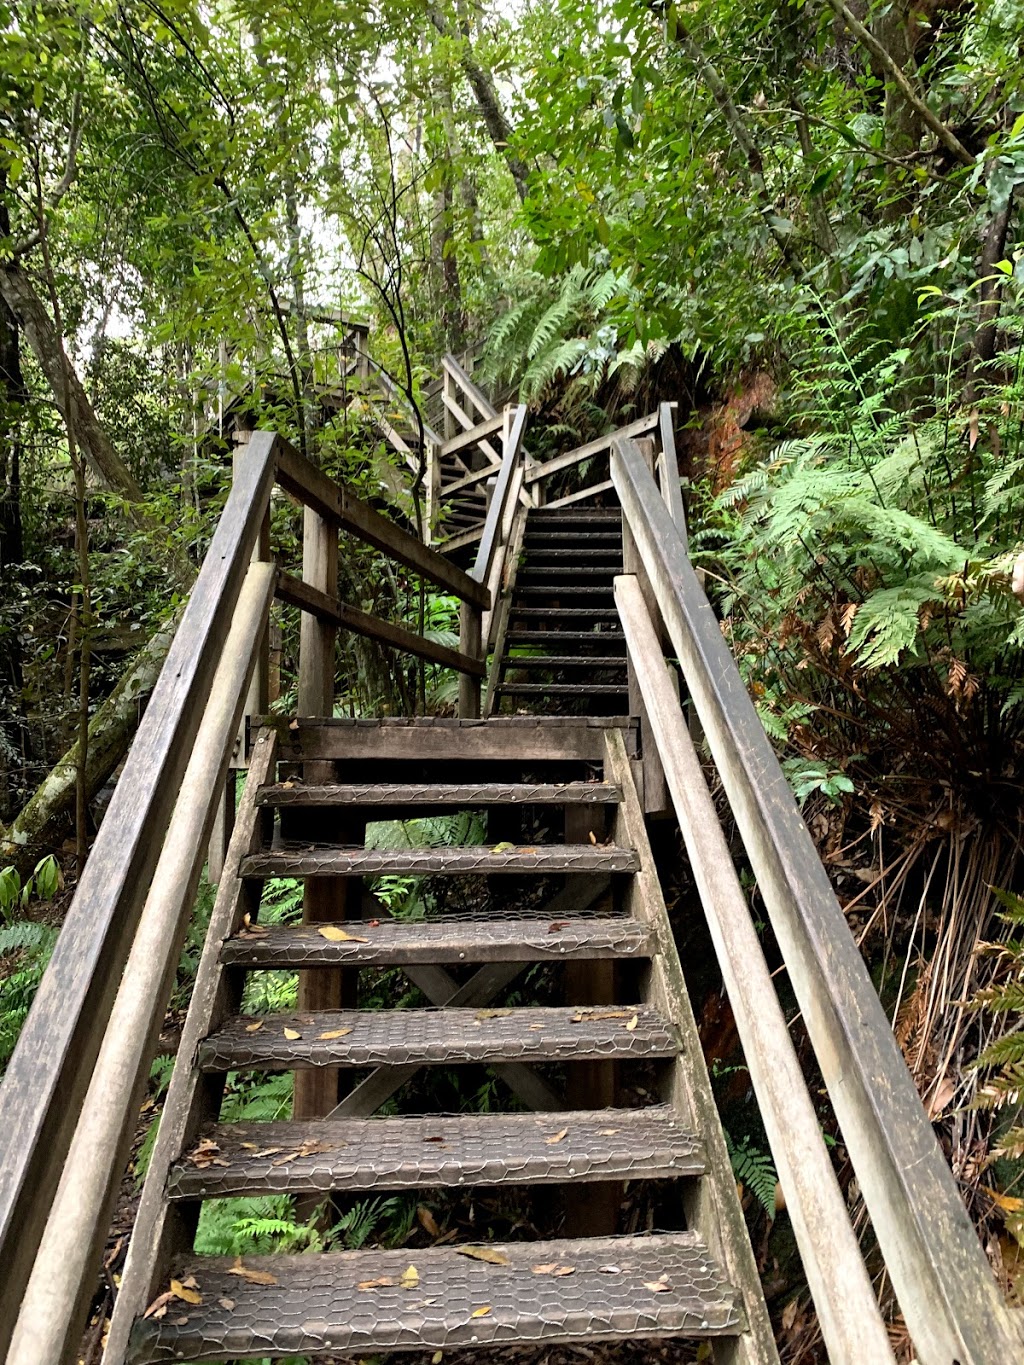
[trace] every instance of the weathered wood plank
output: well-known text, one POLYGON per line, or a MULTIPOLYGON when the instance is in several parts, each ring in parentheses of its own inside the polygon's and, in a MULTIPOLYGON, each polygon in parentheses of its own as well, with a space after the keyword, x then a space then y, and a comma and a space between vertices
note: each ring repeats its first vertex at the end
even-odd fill
POLYGON ((632 442, 621 441, 612 449, 613 478, 744 842, 902 1309, 920 1359, 996 1365, 1019 1356, 1021 1342, 954 1182, 876 992, 795 801, 659 491, 632 442))
POLYGON ((500 462, 492 462, 482 469, 476 470, 448 484, 442 486, 440 496, 442 502, 446 501, 458 493, 497 476, 500 470, 500 462))
POLYGON ((97 1053, 143 901, 206 702, 273 481, 276 436, 259 431, 253 437, 116 788, 49 965, 0 1089, 0 1124, 6 1155, 0 1169, 0 1263, 4 1268, 4 1292, 0 1309, 0 1354, 6 1347, 97 1053))
POLYGON ((678 1029, 682 1046, 673 1063, 665 1096, 688 1127, 700 1132, 706 1144, 707 1175, 689 1188, 686 1204, 687 1226, 699 1233, 742 1297, 749 1329, 738 1339, 727 1358, 734 1365, 778 1365, 779 1359, 721 1125, 702 1052, 699 1036, 646 829, 641 802, 632 779, 629 760, 620 736, 610 731, 607 737, 606 777, 623 787, 624 800, 614 811, 612 837, 628 840, 640 858, 640 869, 627 887, 627 905, 637 919, 654 929, 663 950, 653 960, 642 998, 678 1029))
MULTIPOLYGON (((610 449, 613 441, 627 437, 634 437, 646 434, 656 429, 659 424, 659 413, 655 412, 637 420, 606 435, 595 439, 549 460, 538 464, 528 471, 526 478, 527 485, 546 478, 554 474, 610 449)), ((549 507, 554 504, 544 504, 549 507)))
POLYGON ((611 490, 614 486, 612 480, 608 479, 554 500, 544 503, 545 511, 572 505, 611 490))
POLYGON ((443 442, 440 448, 441 455, 446 456, 466 449, 478 444, 502 430, 504 419, 503 414, 499 413, 443 442))
POLYGON ((331 480, 282 440, 277 449, 277 481, 289 492, 326 519, 382 551, 464 600, 474 602, 484 609, 489 606, 486 589, 443 556, 357 498, 348 488, 331 480))
POLYGON ((174 980, 204 858, 205 843, 244 704, 247 680, 255 664, 271 595, 273 571, 269 563, 251 565, 171 819, 57 1193, 25 1295, 9 1358, 25 1365, 51 1365, 76 1359, 106 1235, 138 1122, 139 1107, 174 980))
POLYGON ((324 621, 329 621, 340 627, 457 671, 479 677, 484 676, 486 669, 481 659, 439 644, 398 625, 390 623, 340 601, 283 571, 278 569, 275 590, 278 599, 324 621))
POLYGON ((893 1365, 892 1349, 822 1134, 818 1119, 721 826, 637 579, 626 576, 616 579, 616 595, 638 681, 687 850, 690 865, 717 954, 769 1142, 775 1160, 831 1365, 893 1365))
POLYGON ((486 584, 490 577, 492 562, 499 545, 510 492, 522 455, 522 444, 527 418, 527 407, 521 404, 515 409, 510 430, 503 443, 502 465, 488 510, 481 540, 471 576, 480 584, 486 584))

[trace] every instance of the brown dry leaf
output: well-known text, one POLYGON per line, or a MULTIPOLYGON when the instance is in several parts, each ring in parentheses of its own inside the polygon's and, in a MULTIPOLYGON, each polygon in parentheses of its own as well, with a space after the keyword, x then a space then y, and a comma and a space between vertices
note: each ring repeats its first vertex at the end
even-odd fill
POLYGON ((229 1298, 223 1297, 218 1299, 218 1304, 226 1311, 232 1311, 235 1306, 235 1301, 229 1298))
POLYGON ((668 1292, 670 1287, 665 1277, 663 1277, 656 1281, 644 1282, 644 1287, 654 1293, 668 1292))
POLYGON ((638 1015, 634 1013, 625 1025, 625 1030, 631 1032, 636 1030, 638 1023, 638 1015))
POLYGON ((259 1150, 255 1152, 255 1158, 263 1158, 279 1154, 283 1149, 279 1146, 259 1150))
POLYGON ((293 1041, 302 1039, 302 1035, 299 1031, 285 1027, 283 1031, 284 1037, 288 1040, 293 1041))
POLYGON ((402 1289, 409 1290, 416 1288, 419 1284, 419 1274, 415 1266, 411 1265, 403 1272, 399 1282, 402 1289))
POLYGON ((194 1277, 189 1277, 189 1281, 180 1281, 173 1278, 170 1283, 171 1293, 174 1297, 193 1305, 198 1305, 202 1303, 202 1296, 195 1284, 194 1277))
POLYGON ((433 1136, 428 1136, 423 1139, 424 1142, 433 1143, 444 1143, 446 1140, 444 1136, 440 1135, 431 1135, 433 1136))
POLYGON ((417 1217, 420 1224, 430 1237, 436 1237, 440 1235, 440 1229, 430 1209, 423 1205, 419 1205, 417 1209, 417 1217))
POLYGON ((298 1151, 290 1151, 271 1163, 274 1168, 287 1164, 296 1159, 299 1155, 298 1151))
POLYGON ((327 940, 333 942, 346 942, 367 943, 368 941, 365 937, 361 937, 350 934, 339 926, 332 924, 328 924, 318 927, 318 933, 327 940))
POLYGON ((493 1311, 490 1305, 486 1305, 474 1310, 471 1315, 472 1318, 481 1318, 488 1315, 493 1311))
POLYGON ((554 1135, 548 1137, 544 1140, 546 1145, 554 1145, 559 1143, 564 1140, 568 1133, 568 1128, 564 1128, 554 1135))
POLYGON ((568 920, 552 921, 548 929, 548 933, 558 933, 562 931, 566 928, 570 927, 571 921, 568 920))
POLYGON ((320 1040, 330 1040, 335 1039, 349 1035, 353 1031, 352 1028, 341 1028, 343 1029, 331 1030, 320 1033, 318 1036, 320 1040))
POLYGON ((603 1136, 613 1136, 618 1134, 619 1130, 616 1128, 606 1128, 599 1131, 598 1135, 603 1136))
POLYGON ((244 1149, 256 1152, 258 1144, 251 1142, 243 1142, 239 1145, 244 1149))
POLYGON ((275 1276, 268 1272, 245 1268, 239 1256, 232 1267, 226 1273, 238 1276, 251 1283, 265 1285, 274 1285, 278 1283, 275 1276))
POLYGON ((455 1248, 456 1253, 480 1261, 499 1266, 507 1266, 511 1264, 510 1259, 503 1253, 493 1248, 482 1246, 464 1246, 455 1248))
POLYGON ((297 719, 292 719, 289 724, 289 730, 293 731, 299 729, 299 723, 297 719))
POLYGON ((789 1332, 793 1326, 799 1309, 799 1303, 798 1299, 794 1298, 784 1308, 781 1319, 781 1326, 785 1332, 789 1332))
POLYGON ((627 1019, 631 1016, 629 1010, 594 1010, 583 1013, 582 1012, 571 1017, 571 1022, 576 1023, 612 1019, 627 1019))
POLYGON ((246 1032, 253 1033, 261 1029, 264 1025, 264 1020, 259 1020, 246 1026, 246 1032))
POLYGON ((574 1274, 576 1269, 574 1266, 564 1265, 559 1265, 554 1272, 555 1277, 565 1277, 574 1274))
POLYGON ((514 1012, 508 1008, 486 1008, 477 1010, 475 1016, 477 1020, 482 1021, 509 1016, 514 1012))
POLYGON ((357 1283, 357 1289, 362 1291, 374 1289, 378 1287, 388 1287, 393 1286, 395 1282, 393 1278, 389 1277, 381 1277, 377 1279, 364 1281, 357 1283))
POLYGON ((929 1102, 927 1109, 929 1119, 934 1120, 939 1117, 954 1097, 955 1093, 955 1083, 946 1075, 939 1084, 929 1102))
POLYGON ((165 1316, 167 1309, 167 1305, 175 1296, 173 1292, 169 1290, 158 1296, 146 1310, 143 1315, 144 1319, 152 1318, 156 1319, 160 1319, 165 1316))
POLYGON ((294 781, 286 781, 279 784, 282 789, 292 789, 295 785, 294 781))
POLYGON ((532 1266, 532 1273, 539 1275, 552 1275, 556 1269, 557 1263, 547 1263, 532 1266))

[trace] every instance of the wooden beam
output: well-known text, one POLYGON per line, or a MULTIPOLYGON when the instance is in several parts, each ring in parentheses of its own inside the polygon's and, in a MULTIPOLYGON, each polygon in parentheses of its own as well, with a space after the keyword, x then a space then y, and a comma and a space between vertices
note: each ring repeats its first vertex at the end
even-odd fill
POLYGON ((55 948, 0 1089, 0 1124, 6 1156, 0 1167, 0 1263, 4 1268, 4 1291, 0 1305, 0 1357, 4 1354, 67 1152, 154 867, 210 690, 273 482, 276 436, 260 431, 250 440, 249 455, 233 487, 92 850, 55 948))
MULTIPOLYGON (((502 465, 488 510, 477 555, 472 572, 472 578, 485 585, 490 577, 492 559, 498 548, 510 488, 521 459, 521 450, 528 409, 522 404, 515 409, 510 431, 503 443, 502 465)), ((487 590, 488 602, 486 606, 490 605, 491 592, 487 590)))
POLYGON ((656 429, 659 424, 659 414, 656 412, 633 422, 607 435, 598 438, 545 462, 537 464, 527 472, 526 479, 527 485, 546 478, 555 473, 579 463, 586 459, 610 449, 613 441, 627 437, 634 437, 646 434, 656 429))
POLYGON ((504 415, 500 413, 495 416, 443 442, 440 448, 443 457, 463 450, 477 444, 501 431, 504 424, 504 415))
POLYGON ((543 504, 547 510, 571 505, 610 490, 614 487, 613 481, 608 479, 568 495, 543 504))
POLYGON ((1021 1341, 947 1165, 893 1032, 791 791, 659 491, 633 442, 617 440, 612 453, 612 477, 704 730, 768 912, 892 1281, 920 1360, 999 1365, 1020 1356, 1021 1341))
MULTIPOLYGON (((340 601, 279 569, 277 573, 275 592, 278 599, 318 619, 423 658, 440 666, 452 668, 461 673, 483 678, 486 670, 483 661, 425 638, 401 626, 390 623, 340 601)), ((320 710, 306 714, 326 714, 320 710)))
POLYGON ((482 608, 490 606, 486 589, 443 556, 357 498, 345 485, 335 483, 282 440, 277 451, 277 479, 283 488, 321 516, 366 542, 464 600, 474 602, 482 608))
POLYGON ((251 564, 168 829, 88 1090, 58 1190, 25 1295, 9 1358, 25 1365, 51 1365, 76 1360, 106 1236, 137 1127, 139 1109, 175 977, 203 863, 206 842, 245 700, 247 683, 257 661, 273 584, 273 567, 268 563, 251 564))
POLYGON ((459 362, 451 354, 446 354, 442 361, 442 366, 485 419, 497 416, 496 410, 487 397, 477 386, 459 362))
POLYGON ((441 486, 441 499, 446 500, 461 491, 497 475, 500 470, 501 466, 500 462, 492 463, 481 469, 473 471, 451 483, 441 486))
POLYGON ((893 1353, 806 1084, 750 912, 640 586, 635 576, 616 577, 615 595, 630 654, 681 829, 694 878, 713 941, 786 1202, 831 1365, 893 1365, 893 1353))

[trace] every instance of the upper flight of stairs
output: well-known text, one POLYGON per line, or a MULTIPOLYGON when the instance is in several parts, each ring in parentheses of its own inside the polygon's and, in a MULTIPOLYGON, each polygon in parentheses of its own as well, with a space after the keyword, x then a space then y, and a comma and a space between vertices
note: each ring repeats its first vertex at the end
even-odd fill
POLYGON ((493 661, 497 676, 494 692, 494 713, 505 711, 552 714, 617 715, 626 713, 628 698, 625 645, 613 599, 613 578, 622 571, 622 527, 620 510, 589 507, 549 509, 542 507, 528 510, 521 557, 515 575, 504 646, 493 661))
POLYGON ((135 1363, 326 1352, 355 1353, 682 1337, 725 1341, 743 1363, 775 1360, 755 1269, 631 773, 634 726, 623 719, 520 718, 471 723, 302 724, 303 751, 320 754, 305 783, 288 758, 288 734, 258 736, 136 1225, 110 1346, 135 1363), (328 1195, 341 1210, 354 1196, 416 1190, 451 1228, 427 1246, 231 1258, 196 1256, 192 1242, 203 1201, 273 1193, 294 1195, 304 1209, 328 1195), (253 1071, 315 1072, 337 1085, 323 1111, 270 1122, 224 1122, 219 1114, 229 1077, 253 1071), (424 848, 366 848, 366 822, 473 811, 485 842, 424 848), (540 1233, 491 1242, 483 1223, 473 1235, 456 1211, 465 1190, 488 1188, 525 1198, 532 1186, 547 1191, 532 1215, 540 1233), (332 1006, 256 1014, 246 1008, 247 984, 262 974, 295 969, 339 991, 332 1006), (323 898, 344 890, 330 923, 259 924, 263 887, 267 877, 296 876, 323 898), (472 1097, 487 1069, 497 1085, 488 1111, 445 1112, 422 1068, 472 1097), (374 893, 378 877, 420 876, 420 914, 394 917, 374 893), (408 1007, 365 1008, 382 968, 398 968, 420 997, 408 1007), (659 1232, 632 1233, 620 1223, 626 1181, 643 1203, 659 1232), (440 735, 447 751, 443 762, 427 758, 440 735))

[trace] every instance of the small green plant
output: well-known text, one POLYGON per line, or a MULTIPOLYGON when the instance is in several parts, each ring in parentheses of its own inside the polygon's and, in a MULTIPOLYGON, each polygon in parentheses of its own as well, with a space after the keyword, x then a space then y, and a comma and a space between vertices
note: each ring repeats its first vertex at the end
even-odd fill
POLYGON ((0 958, 13 957, 13 970, 0 981, 0 1073, 6 1067, 50 957, 58 932, 55 927, 33 921, 15 920, 0 928, 0 958))
POLYGON ((755 1146, 750 1137, 744 1137, 737 1142, 726 1132, 726 1143, 734 1176, 737 1182, 749 1189, 770 1220, 774 1220, 776 1209, 776 1188, 778 1184, 778 1175, 770 1153, 755 1146))
POLYGON ((62 880, 58 863, 51 854, 37 862, 32 874, 23 884, 16 868, 11 865, 0 870, 0 911, 7 917, 19 905, 26 906, 32 897, 46 901, 51 900, 60 888, 62 880))
POLYGON ((853 793, 855 789, 852 780, 843 773, 830 768, 827 764, 797 757, 784 761, 782 766, 801 807, 812 793, 819 792, 835 805, 841 804, 843 795, 853 793))

